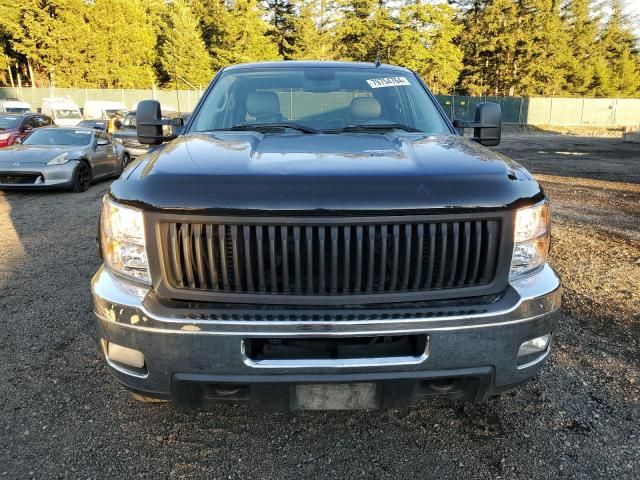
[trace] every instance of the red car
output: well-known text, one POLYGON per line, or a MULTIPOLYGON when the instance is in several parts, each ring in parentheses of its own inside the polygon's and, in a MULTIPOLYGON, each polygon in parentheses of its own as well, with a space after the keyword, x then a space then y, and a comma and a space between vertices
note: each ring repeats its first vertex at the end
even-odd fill
POLYGON ((17 139, 22 139, 27 136, 30 132, 37 128, 55 125, 52 119, 46 115, 35 113, 25 113, 21 114, 9 113, 0 113, 0 148, 9 146, 15 143, 17 139))

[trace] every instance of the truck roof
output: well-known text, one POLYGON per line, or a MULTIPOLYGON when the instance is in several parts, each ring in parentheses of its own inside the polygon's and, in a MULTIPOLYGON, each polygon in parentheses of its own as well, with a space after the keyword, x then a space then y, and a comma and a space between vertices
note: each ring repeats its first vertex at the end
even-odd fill
POLYGON ((408 68, 385 64, 379 64, 378 66, 373 62, 355 62, 333 61, 267 61, 263 62, 257 62, 237 64, 225 68, 225 70, 260 68, 292 68, 300 67, 323 68, 352 68, 378 70, 382 69, 410 72, 408 68))

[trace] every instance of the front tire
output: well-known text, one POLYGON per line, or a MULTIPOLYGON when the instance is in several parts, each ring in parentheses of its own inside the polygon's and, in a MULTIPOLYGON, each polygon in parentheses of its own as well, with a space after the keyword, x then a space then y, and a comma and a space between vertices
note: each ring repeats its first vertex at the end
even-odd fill
POLYGON ((89 187, 91 183, 91 171, 89 166, 85 161, 80 161, 74 170, 71 191, 78 193, 86 191, 89 187))
POLYGON ((124 153, 122 157, 121 164, 121 172, 130 164, 131 160, 131 158, 129 154, 128 153, 124 153))

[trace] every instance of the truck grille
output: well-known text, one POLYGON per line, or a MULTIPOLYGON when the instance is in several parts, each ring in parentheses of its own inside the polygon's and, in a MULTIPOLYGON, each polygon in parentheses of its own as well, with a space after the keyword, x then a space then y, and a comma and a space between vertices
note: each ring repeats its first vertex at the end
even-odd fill
POLYGON ((487 285, 494 280, 499 259, 502 221, 498 217, 479 220, 349 224, 343 223, 300 225, 283 222, 279 224, 248 224, 241 221, 220 223, 163 223, 161 228, 166 280, 173 289, 271 296, 346 296, 408 292, 463 288, 487 285))

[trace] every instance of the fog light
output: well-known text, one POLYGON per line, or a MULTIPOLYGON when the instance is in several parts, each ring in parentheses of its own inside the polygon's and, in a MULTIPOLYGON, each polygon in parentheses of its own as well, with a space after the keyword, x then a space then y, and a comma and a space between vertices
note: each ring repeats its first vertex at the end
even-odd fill
POLYGON ((528 367, 544 358, 544 353, 548 348, 551 338, 551 333, 529 340, 521 344, 518 351, 517 360, 517 364, 518 368, 528 367))
POLYGON ((137 368, 144 368, 145 364, 144 355, 140 351, 122 346, 110 342, 106 342, 106 353, 109 360, 114 361, 129 366, 137 368))

